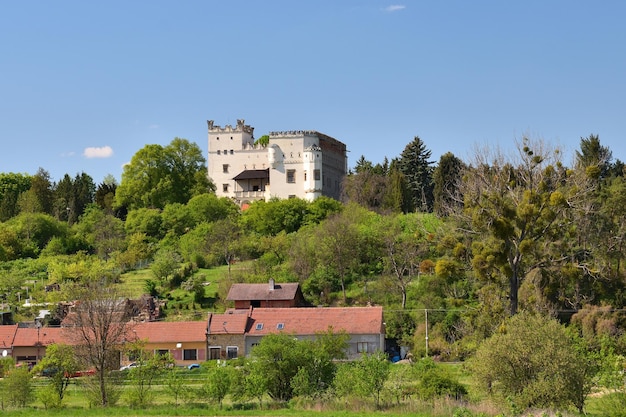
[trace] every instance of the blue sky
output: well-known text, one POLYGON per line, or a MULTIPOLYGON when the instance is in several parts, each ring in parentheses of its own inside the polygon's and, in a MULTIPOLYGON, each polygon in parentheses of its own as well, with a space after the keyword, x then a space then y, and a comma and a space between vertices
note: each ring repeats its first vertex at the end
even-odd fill
POLYGON ((347 143, 350 168, 361 155, 375 163, 396 157, 418 135, 437 161, 448 150, 466 161, 476 144, 514 149, 515 140, 525 135, 562 146, 571 156, 583 137, 596 133, 616 158, 626 161, 626 1, 525 0, 521 1, 378 1, 374 0, 258 1, 139 1, 18 1, 0 0, 0 133, 3 145, 0 154, 0 172, 35 173, 40 166, 49 172, 54 181, 85 172, 99 184, 108 173, 120 180, 123 166, 146 144, 168 145, 175 136, 197 143, 207 156, 207 119, 223 126, 243 119, 255 128, 255 137, 280 130, 317 130, 347 143))

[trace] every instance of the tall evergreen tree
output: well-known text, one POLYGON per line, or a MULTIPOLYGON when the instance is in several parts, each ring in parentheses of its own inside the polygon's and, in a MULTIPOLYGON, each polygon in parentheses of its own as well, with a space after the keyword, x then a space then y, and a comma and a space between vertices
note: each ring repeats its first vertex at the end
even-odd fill
POLYGON ((434 198, 434 211, 439 215, 447 215, 452 208, 459 207, 462 203, 462 197, 460 193, 459 185, 461 180, 461 174, 465 164, 451 152, 447 152, 446 154, 442 155, 437 166, 434 170, 433 176, 434 190, 433 194, 434 198))
POLYGON ((429 160, 431 156, 431 151, 427 149, 423 141, 416 135, 413 141, 407 145, 401 154, 398 160, 398 167, 406 179, 412 194, 413 205, 420 211, 428 212, 432 211, 434 203, 433 198, 433 189, 432 166, 433 162, 429 160))

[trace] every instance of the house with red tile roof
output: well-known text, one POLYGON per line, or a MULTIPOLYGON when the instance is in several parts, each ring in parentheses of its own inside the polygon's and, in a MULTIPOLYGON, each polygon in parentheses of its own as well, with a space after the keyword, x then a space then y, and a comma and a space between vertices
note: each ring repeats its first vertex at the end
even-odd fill
MULTIPOLYGON (((195 363, 204 362, 207 358, 207 346, 206 342, 207 322, 203 321, 161 322, 144 322, 129 324, 126 339, 127 342, 138 341, 145 343, 145 350, 160 354, 170 353, 173 357, 177 366, 185 366, 195 363)), ((129 358, 123 354, 121 361, 122 365, 130 362, 129 358)))
POLYGON ((20 327, 18 326, 16 330, 12 348, 12 355, 15 360, 16 364, 25 363, 33 365, 41 359, 45 355, 46 347, 52 344, 69 344, 67 329, 57 327, 43 327, 39 328, 33 327, 20 327))
POLYGON ((336 332, 345 331, 350 337, 346 354, 349 359, 354 359, 365 353, 372 353, 376 351, 385 351, 385 329, 383 321, 383 307, 371 307, 344 307, 286 309, 278 308, 261 308, 253 309, 250 314, 250 325, 245 337, 245 346, 246 356, 250 353, 253 347, 259 343, 263 337, 269 334, 282 332, 290 334, 299 339, 314 338, 321 332, 326 332, 331 328, 336 332))
POLYGON ((18 325, 0 325, 0 354, 3 356, 12 356, 13 344, 18 325))
POLYGON ((232 309, 222 314, 209 314, 208 319, 207 343, 208 353, 208 359, 234 359, 240 356, 245 356, 245 336, 249 326, 250 320, 249 316, 252 308, 245 310, 232 309))
MULTIPOLYGON (((171 353, 178 367, 209 360, 222 359, 226 360, 249 355, 253 348, 268 334, 283 332, 300 339, 315 338, 318 334, 331 329, 336 332, 345 331, 349 336, 347 353, 348 359, 358 358, 361 354, 385 350, 385 332, 382 307, 372 307, 254 308, 229 310, 224 313, 210 313, 207 319, 202 321, 129 323, 125 342, 144 341, 146 350, 161 354, 171 353)), ((45 353, 46 347, 54 343, 72 344, 71 328, 53 327, 29 328, 13 326, 0 326, 0 352, 4 348, 19 363, 35 364, 45 353)), ((119 361, 125 365, 130 360, 123 352, 119 361)))
POLYGON ((234 309, 263 308, 280 308, 303 307, 307 306, 305 299, 298 283, 277 283, 271 278, 267 284, 245 283, 238 283, 232 284, 228 294, 226 300, 234 302, 234 309))

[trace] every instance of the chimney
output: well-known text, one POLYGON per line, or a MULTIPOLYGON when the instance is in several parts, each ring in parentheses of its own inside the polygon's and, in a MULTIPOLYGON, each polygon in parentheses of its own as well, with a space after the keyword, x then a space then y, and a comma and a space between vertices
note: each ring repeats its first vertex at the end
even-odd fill
POLYGON ((269 281, 269 290, 272 291, 275 289, 275 282, 273 278, 270 278, 269 281))

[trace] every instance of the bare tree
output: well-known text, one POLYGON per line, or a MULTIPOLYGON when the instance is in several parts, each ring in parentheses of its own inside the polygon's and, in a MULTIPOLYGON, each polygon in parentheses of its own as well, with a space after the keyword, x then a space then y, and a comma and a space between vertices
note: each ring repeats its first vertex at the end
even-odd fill
POLYGON ((126 310, 127 298, 122 298, 115 288, 100 282, 91 282, 77 290, 76 305, 66 318, 68 338, 75 344, 78 358, 87 365, 95 369, 98 381, 101 406, 107 406, 110 402, 107 378, 109 371, 116 368, 119 363, 119 351, 125 340, 128 328, 128 315, 126 310))

